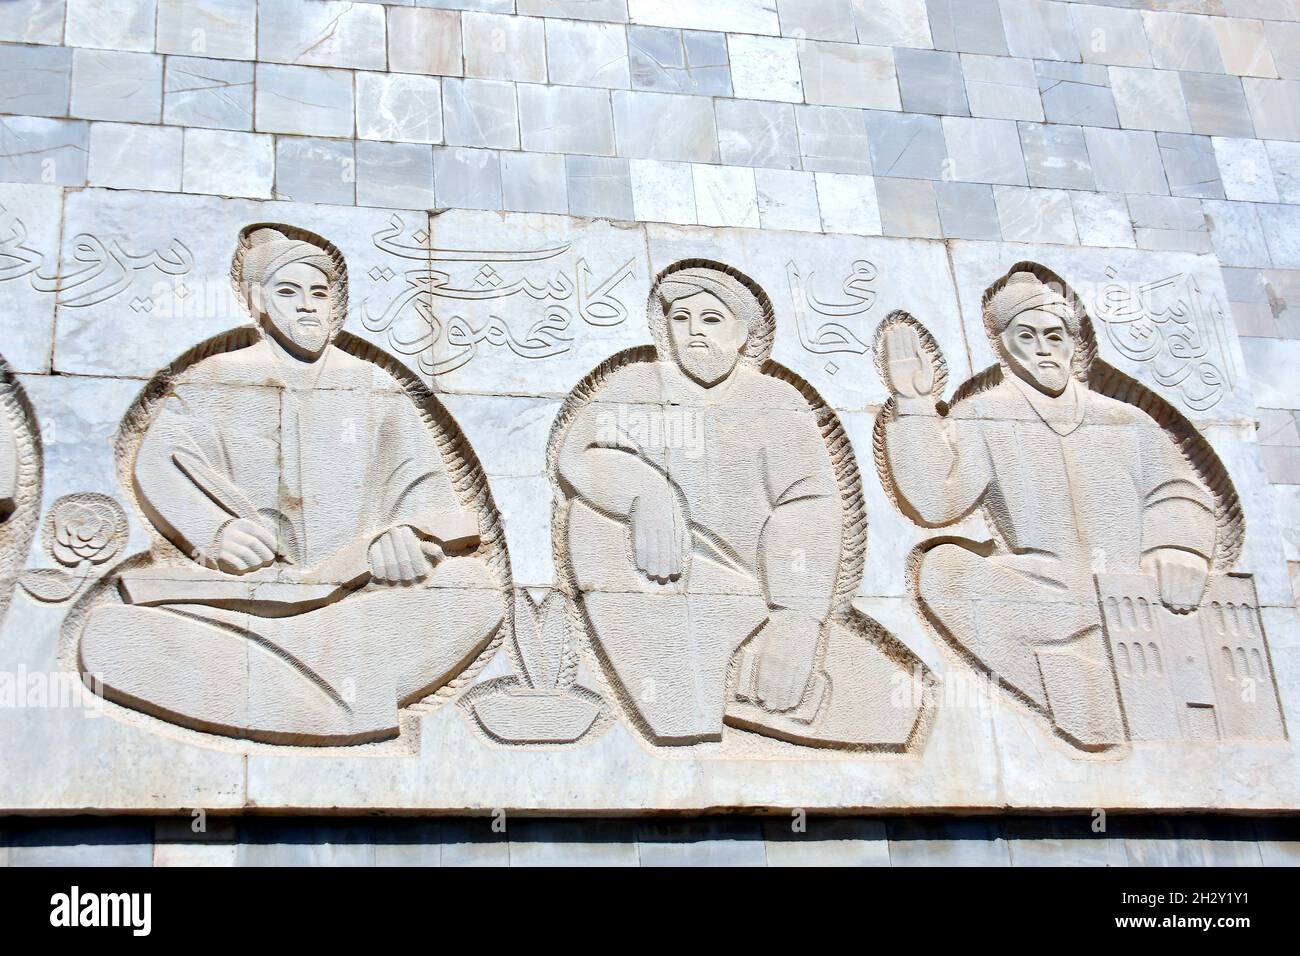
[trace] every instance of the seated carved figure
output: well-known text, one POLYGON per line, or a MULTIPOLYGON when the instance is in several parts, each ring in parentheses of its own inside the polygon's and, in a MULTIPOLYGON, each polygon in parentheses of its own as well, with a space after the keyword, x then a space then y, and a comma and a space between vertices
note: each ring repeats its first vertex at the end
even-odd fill
POLYGON ((805 742, 874 741, 902 744, 915 723, 917 709, 884 705, 896 666, 838 617, 837 585, 850 597, 856 581, 841 581, 844 511, 835 465, 809 398, 774 366, 764 366, 774 329, 771 314, 750 285, 721 268, 684 265, 667 269, 650 292, 649 316, 656 352, 618 358, 578 390, 557 423, 551 450, 562 499, 562 564, 566 558, 598 653, 639 725, 656 744, 687 744, 721 739, 724 719, 748 729, 805 742))
MULTIPOLYGON (((1126 740, 1125 720, 1134 737, 1155 692, 1126 686, 1123 717, 1094 574, 1127 583, 1150 579, 1155 607, 1139 602, 1148 621, 1155 612, 1170 635, 1202 604, 1216 548, 1216 498, 1166 430, 1139 408, 1092 390, 1087 381, 1093 354, 1083 326, 1087 320, 1073 294, 1024 265, 991 289, 984 302, 984 321, 1002 366, 983 375, 983 388, 971 388, 947 410, 937 407, 935 353, 927 336, 910 318, 885 323, 878 337, 881 367, 894 394, 894 408, 882 413, 885 461, 900 506, 922 525, 947 526, 981 506, 996 536, 993 542, 952 541, 925 546, 917 580, 920 601, 933 620, 984 667, 1051 717, 1058 730, 1080 747, 1100 747, 1126 740)), ((1165 665, 1177 672, 1178 660, 1195 661, 1199 674, 1172 675, 1182 682, 1186 706, 1212 706, 1188 689, 1211 679, 1202 639, 1195 632, 1183 648, 1166 648, 1165 665)), ((1157 652, 1154 636, 1142 651, 1157 652)))
POLYGON ((501 587, 481 558, 445 554, 478 544, 478 517, 463 510, 430 427, 399 382, 378 366, 333 344, 345 310, 342 260, 317 244, 262 227, 246 237, 240 285, 262 333, 256 343, 200 360, 174 377, 145 427, 133 464, 134 491, 143 516, 181 553, 121 573, 121 601, 93 607, 81 639, 81 669, 99 679, 111 699, 187 726, 272 742, 349 743, 391 736, 398 728, 398 708, 437 689, 476 657, 493 635, 504 613, 501 587))

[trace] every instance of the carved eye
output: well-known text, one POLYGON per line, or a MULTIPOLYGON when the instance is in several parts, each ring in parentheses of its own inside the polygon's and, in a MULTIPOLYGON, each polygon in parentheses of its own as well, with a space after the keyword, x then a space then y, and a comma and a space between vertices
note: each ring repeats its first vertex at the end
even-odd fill
POLYGON ((320 288, 312 289, 312 294, 314 298, 324 299, 328 297, 328 293, 326 289, 320 288))
POLYGON ((671 318, 675 321, 683 322, 689 320, 689 315, 684 311, 673 312, 671 318))
POLYGON ((296 294, 297 290, 295 286, 288 284, 283 284, 276 287, 276 294, 284 296, 291 296, 296 294))
POLYGON ((709 313, 704 316, 703 320, 706 324, 715 325, 722 322, 721 316, 715 313, 709 313))

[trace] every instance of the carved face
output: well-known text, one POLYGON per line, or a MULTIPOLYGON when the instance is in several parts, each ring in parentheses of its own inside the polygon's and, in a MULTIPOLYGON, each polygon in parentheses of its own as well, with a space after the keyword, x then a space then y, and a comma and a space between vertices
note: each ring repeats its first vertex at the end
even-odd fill
POLYGON ((296 357, 306 360, 315 359, 323 352, 332 335, 330 290, 327 276, 317 268, 305 262, 292 262, 277 270, 268 282, 254 292, 254 304, 262 316, 263 325, 279 344, 296 357))
POLYGON ((1051 396, 1060 395, 1068 384, 1075 347, 1075 343, 1063 320, 1058 316, 1046 311, 1030 310, 1016 316, 1001 335, 1001 342, 1012 369, 1020 378, 1051 396))
POLYGON ((735 315, 713 294, 702 291, 676 300, 670 304, 667 317, 670 337, 678 363, 685 373, 700 384, 710 388, 734 370, 747 337, 747 326, 741 318, 735 315))

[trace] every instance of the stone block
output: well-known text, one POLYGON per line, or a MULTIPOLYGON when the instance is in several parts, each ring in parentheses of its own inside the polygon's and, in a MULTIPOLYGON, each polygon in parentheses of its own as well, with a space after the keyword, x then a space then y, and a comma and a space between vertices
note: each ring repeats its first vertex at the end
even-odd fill
POLYGON ((1097 187, 1101 191, 1163 195, 1169 193, 1154 132, 1084 128, 1084 135, 1097 187))
POLYGON ((518 109, 515 86, 508 81, 447 78, 442 81, 442 100, 444 135, 447 145, 480 147, 502 149, 518 149, 520 143, 518 109))
POLYGON ((1039 61, 1035 64, 1044 114, 1047 122, 1099 127, 1119 127, 1119 122, 1113 95, 1109 85, 1109 74, 1104 67, 1093 65, 1039 61))
POLYGON ((545 32, 543 20, 529 17, 505 16, 491 13, 467 12, 462 15, 465 77, 512 80, 523 83, 547 83, 545 32))
POLYGON ((876 194, 879 205, 882 233, 887 236, 896 236, 918 238, 942 238, 942 228, 938 212, 934 183, 923 180, 893 179, 876 177, 875 182, 876 194))
POLYGON ((815 106, 794 106, 794 114, 803 169, 814 171, 856 173, 870 174, 871 160, 863 112, 855 109, 815 106))
POLYGON ((366 70, 383 70, 386 66, 386 29, 385 10, 377 5, 336 0, 318 0, 308 5, 278 4, 259 4, 257 19, 257 59, 266 62, 366 70))
POLYGON ((242 60, 254 60, 256 55, 257 0, 158 0, 156 50, 160 53, 197 57, 242 60))
MULTIPOLYGON (((799 146, 792 105, 740 100, 719 100, 716 105, 717 134, 721 161, 727 165, 797 169, 800 164, 799 146)), ((680 159, 685 157, 670 155, 650 158, 680 159)))
POLYGON ((641 866, 766 866, 767 862, 761 824, 758 820, 721 820, 705 823, 644 822, 638 826, 638 852, 641 866))
POLYGON ((356 202, 356 160, 354 143, 350 141, 279 136, 276 141, 275 184, 275 198, 288 201, 329 203, 351 205, 356 202))
POLYGON ((1078 61, 1081 57, 1075 37, 1068 4, 1059 0, 999 0, 1010 56, 1055 61, 1078 61))
POLYGON ((1253 137, 1254 129, 1240 79, 1236 77, 1205 74, 1181 73, 1180 77, 1192 131, 1197 134, 1253 137))
POLYGON ((158 123, 161 115, 162 97, 162 57, 146 53, 75 49, 73 53, 72 70, 71 115, 81 118, 127 122, 158 123))
POLYGON ((438 78, 419 75, 357 72, 355 78, 356 131, 358 139, 434 144, 443 142, 442 89, 438 78))
POLYGON ((273 136, 232 131, 191 128, 184 131, 183 188, 185 192, 204 193, 221 196, 257 198, 270 198, 274 183, 274 157, 273 136))
POLYGON ((864 235, 881 235, 881 215, 874 180, 869 176, 823 172, 815 173, 818 202, 824 230, 828 232, 840 232, 864 235))
POLYGON ((501 158, 502 196, 503 208, 511 211, 562 214, 569 212, 566 182, 565 157, 557 154, 510 152, 502 152, 501 158))
MULTIPOLYGON (((499 210, 503 206, 499 153, 493 150, 447 147, 433 150, 434 170, 433 181, 439 206, 455 208, 499 210)), ((394 205, 400 204, 401 192, 396 190, 393 195, 394 205)))
POLYGON ((627 22, 628 18, 626 0, 516 0, 515 6, 517 14, 544 17, 552 17, 615 22, 627 22))
MULTIPOLYGON (((769 107, 789 114, 791 107, 726 100, 718 101, 719 122, 715 128, 714 104, 706 97, 662 93, 620 90, 611 94, 616 142, 619 155, 632 158, 688 162, 717 162, 719 158, 719 139, 722 132, 722 116, 739 125, 726 129, 728 136, 741 137, 754 132, 743 125, 742 118, 750 112, 745 107, 769 107)), ((793 118, 787 118, 788 123, 793 141, 793 118)))
POLYGON ((1246 77, 1241 80, 1254 126, 1255 135, 1261 139, 1300 141, 1300 81, 1285 79, 1275 80, 1246 77))
POLYGON ((85 181, 88 150, 88 124, 84 122, 24 116, 0 116, 0 182, 52 183, 62 185, 83 185, 85 181))
POLYGON ((1023 122, 1018 125, 1029 184, 1038 187, 1090 190, 1094 188, 1093 176, 1082 130, 1078 127, 1023 122))
POLYGON ((696 222, 696 213, 692 169, 690 164, 634 159, 629 162, 634 213, 637 220, 688 224, 696 222))
POLYGON ((630 87, 629 56, 625 29, 622 25, 548 19, 545 23, 546 57, 550 83, 587 87, 600 87, 625 90, 630 87))
POLYGON ((1266 141, 1265 146, 1274 183, 1278 193, 1279 201, 1293 204, 1300 203, 1300 144, 1286 141, 1266 141))
POLYGON ((944 238, 953 238, 997 241, 1002 238, 992 187, 986 184, 954 182, 940 182, 935 184, 935 191, 944 238))
POLYGON ((631 26, 627 30, 630 78, 633 89, 670 93, 685 93, 704 96, 730 96, 732 91, 725 34, 696 31, 683 31, 653 27, 631 26))
POLYGON ((1070 8, 1077 43, 1084 63, 1139 67, 1151 67, 1152 62, 1141 13, 1135 10, 1071 3, 1070 8))
POLYGON ((817 818, 806 821, 806 828, 796 832, 792 830, 790 823, 779 818, 763 820, 763 828, 767 865, 775 867, 817 866, 852 867, 890 865, 885 824, 877 820, 817 818))
MULTIPOLYGON (((796 86, 786 86, 780 90, 767 83, 766 91, 770 94, 759 98, 800 101, 818 105, 842 106, 884 110, 897 110, 901 108, 893 51, 889 48, 813 41, 805 41, 798 44, 798 59, 796 69, 802 69, 802 91, 796 86)), ((733 79, 738 95, 742 95, 735 58, 736 38, 731 37, 733 79)))
POLYGON ((932 38, 936 49, 960 52, 1006 56, 1007 50, 1000 9, 996 0, 927 0, 926 4, 932 38))
POLYGON ((1209 137, 1171 133, 1159 133, 1157 140, 1171 194, 1175 196, 1211 199, 1222 199, 1225 195, 1214 147, 1209 137))
POLYGON ((66 0, 13 0, 0 6, 0 39, 11 42, 58 45, 62 42, 66 16, 66 0))
POLYGON ((628 0, 628 16, 631 23, 699 30, 752 34, 779 35, 780 26, 776 5, 769 0, 716 0, 710 3, 684 6, 674 0, 628 0))
POLYGON ((70 46, 125 51, 150 52, 154 51, 157 0, 66 0, 66 21, 65 42, 70 46))
POLYGON ((959 54, 943 51, 902 49, 895 52, 894 56, 901 99, 902 109, 908 112, 963 116, 971 115, 959 54))
MULTIPOLYGON (((14 314, 23 316, 23 321, 8 323, 3 352, 6 363, 17 372, 45 373, 49 371, 53 349, 54 296, 24 278, 10 280, 0 287, 6 307, 14 314)), ((0 234, 24 233, 28 247, 52 252, 57 249, 62 218, 62 188, 58 185, 33 185, 39 182, 39 176, 23 182, 0 182, 0 234)), ((19 169, 0 158, 0 180, 10 180, 19 169)), ((0 121, 0 148, 6 140, 4 121, 0 121)), ((82 147, 82 167, 84 171, 85 146, 82 147)))
POLYGON ((0 45, 0 108, 6 113, 33 116, 63 117, 68 115, 71 83, 72 51, 62 47, 40 46, 16 46, 0 45))
POLYGON ((942 122, 944 136, 949 156, 949 168, 952 178, 959 181, 1011 185, 1025 185, 1028 181, 1017 124, 1013 121, 968 118, 944 117, 942 122))
POLYGON ((940 118, 923 115, 870 111, 865 114, 873 173, 879 176, 902 178, 935 179, 943 178, 948 154, 940 118))
POLYGON ((929 24, 926 0, 852 0, 854 21, 857 29, 858 42, 894 47, 924 48, 928 49, 934 46, 929 24))
POLYGON ((782 35, 799 39, 822 40, 853 43, 858 42, 857 28, 854 19, 854 6, 852 0, 782 0, 776 5, 782 35))
POLYGON ((569 211, 573 215, 590 217, 629 220, 634 218, 629 162, 626 158, 566 156, 566 177, 569 211))
POLYGON ((1081 191, 1071 193, 1071 201, 1080 244, 1089 246, 1135 248, 1136 242, 1125 198, 1121 195, 1101 194, 1081 191))
POLYGON ((1269 21, 1266 32, 1269 50, 1279 77, 1287 79, 1300 79, 1300 23, 1269 21))
POLYGON ((754 170, 745 168, 691 164, 697 216, 700 225, 760 227, 754 170))
POLYGON ((165 69, 163 103, 163 121, 169 125, 206 127, 250 131, 253 124, 254 85, 254 67, 251 63, 178 56, 168 56, 165 69))
POLYGON ((761 228, 817 232, 822 229, 814 173, 791 170, 759 168, 754 171, 761 228))
POLYGON ((1278 202, 1278 196, 1265 144, 1259 140, 1222 137, 1212 137, 1213 148, 1226 197, 1231 200, 1258 202, 1278 202))
POLYGON ((1268 32, 1261 20, 1216 17, 1211 19, 1226 73, 1242 76, 1255 76, 1275 79, 1278 75, 1269 46, 1268 32))
POLYGON ((255 127, 258 131, 320 136, 353 137, 355 129, 353 85, 353 73, 343 70, 258 63, 255 72, 255 127))
POLYGON ((728 56, 733 94, 737 97, 775 101, 803 102, 805 97, 800 75, 799 43, 789 38, 736 34, 728 34, 728 56))
POLYGON ((178 191, 181 186, 182 129, 98 122, 91 124, 88 185, 123 189, 141 189, 159 191, 178 191))
POLYGON ((463 72, 461 18, 459 12, 413 7, 387 7, 387 48, 388 70, 398 72, 451 76, 461 76, 463 72))
POLYGON ((520 84, 517 88, 521 129, 521 142, 524 149, 529 151, 615 155, 614 130, 608 91, 520 84))
POLYGON ((1256 207, 1268 244, 1272 262, 1275 267, 1286 269, 1300 269, 1300 216, 1300 207, 1288 205, 1261 204, 1256 207))
POLYGON ((993 190, 1003 239, 1013 242, 1054 243, 1069 245, 1077 244, 1078 240, 1069 192, 1057 190, 996 186, 993 190))
POLYGON ((415 143, 376 143, 361 139, 356 141, 356 206, 379 206, 402 209, 417 208, 433 209, 435 177, 433 165, 433 148, 415 143))
POLYGON ((1216 18, 1179 12, 1167 12, 1144 10, 1141 15, 1148 39, 1152 63, 1157 69, 1206 73, 1221 73, 1226 70, 1220 51, 1219 36, 1214 25, 1216 18))
POLYGON ((988 866, 1005 867, 1011 865, 1010 852, 1001 825, 994 821, 958 820, 942 820, 916 821, 901 819, 886 822, 889 844, 889 858, 892 866, 988 866))
POLYGON ((1191 128, 1178 75, 1169 71, 1134 68, 1110 67, 1110 80, 1121 127, 1128 129, 1141 129, 1171 132, 1190 132, 1191 128))
POLYGON ((978 117, 1032 121, 1040 123, 1045 120, 1033 61, 967 54, 961 56, 971 114, 978 117))

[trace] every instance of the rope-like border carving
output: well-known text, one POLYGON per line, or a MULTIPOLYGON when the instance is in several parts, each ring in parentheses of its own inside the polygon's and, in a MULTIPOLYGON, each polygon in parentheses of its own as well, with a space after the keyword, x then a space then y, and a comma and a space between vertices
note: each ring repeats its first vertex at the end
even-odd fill
POLYGON ((43 452, 41 438, 33 408, 12 367, 0 355, 0 428, 8 428, 13 436, 17 457, 15 509, 0 525, 0 624, 4 620, 18 575, 26 563, 39 522, 43 479, 43 452))

